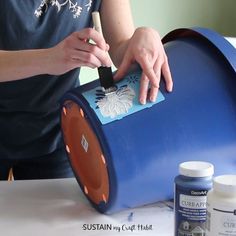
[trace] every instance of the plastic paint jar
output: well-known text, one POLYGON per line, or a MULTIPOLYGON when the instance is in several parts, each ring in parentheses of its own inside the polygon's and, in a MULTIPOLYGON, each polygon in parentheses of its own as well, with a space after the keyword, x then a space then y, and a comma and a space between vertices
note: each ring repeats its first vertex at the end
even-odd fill
POLYGON ((205 236, 206 218, 206 203, 207 193, 212 187, 212 178, 214 171, 214 167, 211 163, 198 161, 190 161, 179 164, 179 171, 180 175, 175 178, 175 204, 174 202, 175 210, 175 236, 191 235, 205 236))
POLYGON ((207 219, 206 236, 217 236, 221 235, 228 236, 236 236, 236 175, 223 175, 214 178, 213 183, 213 189, 207 193, 207 219))

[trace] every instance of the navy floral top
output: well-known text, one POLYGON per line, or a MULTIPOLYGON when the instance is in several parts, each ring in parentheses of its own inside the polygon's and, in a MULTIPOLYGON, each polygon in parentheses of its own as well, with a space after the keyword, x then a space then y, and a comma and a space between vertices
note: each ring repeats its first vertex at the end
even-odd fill
MULTIPOLYGON (((60 76, 41 75, 16 81, 6 82, 0 82, 0 158, 29 158, 39 156, 50 153, 58 148, 62 147, 62 141, 59 121, 60 117, 59 112, 59 103, 60 99, 64 93, 78 84, 79 68, 60 76)), ((54 46, 73 32, 91 26, 91 13, 96 10, 99 10, 101 0, 0 0, 0 50, 16 50, 46 48, 54 46)))

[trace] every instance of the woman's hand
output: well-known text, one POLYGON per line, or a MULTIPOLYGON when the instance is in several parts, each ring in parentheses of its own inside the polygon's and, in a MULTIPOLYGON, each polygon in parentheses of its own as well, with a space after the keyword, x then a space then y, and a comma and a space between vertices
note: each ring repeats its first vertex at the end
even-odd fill
POLYGON ((101 66, 101 65, 110 67, 112 64, 107 52, 109 48, 104 39, 97 31, 91 28, 87 28, 77 32, 73 33, 55 46, 49 49, 48 58, 48 74, 52 74, 57 75, 65 73, 75 68, 83 66, 94 68, 101 66), (93 40, 95 44, 88 43, 89 38, 93 40))
POLYGON ((111 60, 107 52, 109 48, 104 39, 97 31, 91 28, 87 28, 78 32, 74 32, 55 46, 51 48, 45 49, 20 50, 16 51, 8 51, 0 50, 0 82, 18 80, 41 74, 46 74, 59 75, 67 72, 77 67, 86 66, 93 68, 98 67, 102 65, 107 66, 111 66, 111 60), (95 44, 88 43, 89 38, 93 40, 95 44))
POLYGON ((141 104, 145 104, 147 99, 153 102, 156 100, 159 88, 160 79, 162 74, 164 78, 166 83, 166 87, 167 91, 171 92, 173 87, 173 83, 169 67, 167 58, 158 32, 151 28, 141 27, 136 30, 131 38, 128 42, 127 49, 124 56, 123 60, 121 63, 115 76, 115 80, 119 80, 125 75, 132 63, 137 62, 141 67, 143 71, 141 78, 140 85, 140 92, 139 99, 141 104), (150 84, 150 93, 148 93, 150 84))

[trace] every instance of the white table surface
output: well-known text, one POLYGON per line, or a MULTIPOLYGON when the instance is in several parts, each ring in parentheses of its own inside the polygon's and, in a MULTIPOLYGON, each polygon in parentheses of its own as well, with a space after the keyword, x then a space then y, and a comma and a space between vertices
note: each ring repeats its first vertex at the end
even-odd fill
POLYGON ((133 235, 154 236, 173 236, 173 211, 168 202, 162 202, 139 208, 126 210, 109 216, 101 214, 95 211, 84 196, 74 178, 68 179, 42 180, 12 181, 14 182, 0 181, 0 235, 7 236, 74 236, 107 235, 111 236, 116 235, 135 236, 133 235), (95 224, 94 227, 101 227, 105 224, 112 225, 112 230, 104 230, 100 229, 90 230, 83 228, 84 224, 95 224), (140 230, 146 226, 151 230, 140 230))

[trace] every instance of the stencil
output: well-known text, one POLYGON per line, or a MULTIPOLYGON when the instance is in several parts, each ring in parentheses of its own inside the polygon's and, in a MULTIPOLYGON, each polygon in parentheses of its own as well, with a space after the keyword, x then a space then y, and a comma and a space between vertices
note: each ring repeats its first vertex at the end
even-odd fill
POLYGON ((101 87, 97 87, 91 90, 87 91, 82 94, 89 103, 91 107, 95 112, 102 124, 105 124, 124 118, 129 115, 147 108, 149 108, 165 99, 161 91, 158 92, 158 96, 156 102, 148 102, 144 105, 139 104, 139 91, 140 85, 139 81, 141 76, 141 72, 137 72, 139 73, 134 73, 127 76, 121 81, 116 84, 117 90, 111 94, 105 95, 101 87))

